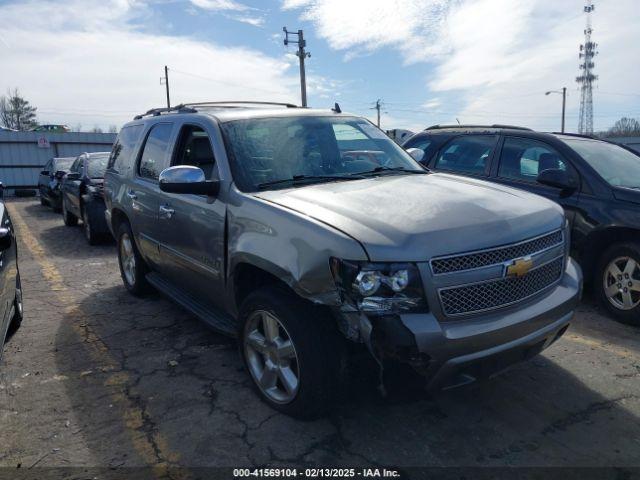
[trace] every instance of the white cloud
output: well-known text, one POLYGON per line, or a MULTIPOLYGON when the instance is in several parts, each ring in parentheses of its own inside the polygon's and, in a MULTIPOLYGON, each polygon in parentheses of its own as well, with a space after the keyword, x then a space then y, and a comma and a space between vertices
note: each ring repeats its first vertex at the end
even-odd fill
POLYGON ((150 12, 142 5, 123 1, 76 0, 69 2, 31 2, 0 5, 0 38, 0 61, 3 73, 0 77, 0 94, 15 86, 37 107, 40 121, 51 123, 83 124, 85 128, 114 124, 121 125, 135 114, 165 103, 164 86, 158 84, 165 64, 170 67, 171 104, 193 101, 236 99, 298 102, 297 78, 289 63, 278 57, 270 57, 258 51, 242 47, 225 47, 192 38, 157 33, 157 28, 144 28, 150 12))
POLYGON ((232 0, 189 0, 195 6, 206 10, 217 11, 245 11, 249 9, 249 7, 245 5, 232 0))
MULTIPOLYGON (((578 73, 578 45, 583 42, 584 17, 582 13, 584 2, 577 0, 554 2, 546 0, 396 0, 283 0, 283 9, 299 10, 301 19, 313 22, 318 36, 326 40, 331 48, 344 53, 347 61, 358 55, 385 49, 395 49, 404 65, 427 62, 432 69, 425 79, 425 89, 417 91, 414 107, 403 107, 408 114, 409 108, 427 124, 459 120, 466 122, 525 124, 540 129, 558 129, 561 100, 556 96, 543 96, 546 90, 568 87, 567 128, 574 131, 577 127, 579 92, 574 78, 578 73), (442 104, 437 108, 427 101, 435 95, 442 104)), ((634 60, 640 53, 640 31, 633 17, 638 5, 636 0, 599 0, 594 17, 594 40, 599 43, 600 56, 596 57, 596 72, 600 77, 594 95, 594 121, 596 129, 604 129, 622 115, 640 117, 640 97, 629 94, 638 94, 637 81, 640 76, 640 64, 634 60)))

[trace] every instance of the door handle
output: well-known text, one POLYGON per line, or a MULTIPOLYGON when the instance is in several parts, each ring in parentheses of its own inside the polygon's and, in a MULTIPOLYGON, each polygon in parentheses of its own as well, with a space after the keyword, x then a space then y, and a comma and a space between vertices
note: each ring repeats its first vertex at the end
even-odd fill
POLYGON ((159 207, 159 209, 160 215, 165 218, 171 219, 170 218, 175 214, 175 210, 171 208, 168 206, 163 205, 159 207))
POLYGON ((135 200, 137 200, 137 195, 134 190, 129 190, 127 193, 127 195, 130 199, 135 200))

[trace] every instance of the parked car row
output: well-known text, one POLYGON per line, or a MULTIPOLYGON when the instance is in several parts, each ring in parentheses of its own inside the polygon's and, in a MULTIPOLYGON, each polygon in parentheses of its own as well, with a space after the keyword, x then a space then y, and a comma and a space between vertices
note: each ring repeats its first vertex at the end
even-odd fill
POLYGON ((110 153, 105 151, 94 153, 83 153, 77 157, 55 158, 49 161, 40 175, 38 186, 40 193, 41 204, 52 206, 55 211, 61 212, 65 226, 76 226, 81 218, 84 233, 89 244, 94 245, 110 234, 105 219, 105 208, 103 190, 103 181, 110 153))
POLYGON ((505 126, 433 126, 412 137, 402 145, 411 152, 413 157, 430 170, 461 175, 521 189, 549 198, 563 207, 571 228, 571 254, 582 266, 586 279, 592 286, 601 305, 620 321, 640 326, 640 155, 618 144, 579 135, 540 133, 525 128, 505 126))
POLYGON ((73 160, 58 189, 65 225, 76 225, 81 218, 89 244, 108 230, 115 236, 121 276, 126 289, 138 297, 155 288, 220 332, 238 338, 240 353, 258 395, 273 408, 297 417, 313 417, 325 411, 340 388, 351 351, 368 351, 380 366, 383 382, 402 368, 423 375, 427 389, 450 388, 494 375, 511 364, 535 356, 565 334, 582 294, 582 271, 571 252, 599 286, 604 305, 624 321, 638 324, 640 297, 640 249, 637 245, 638 157, 620 147, 577 136, 538 133, 518 127, 436 127, 414 135, 404 144, 406 151, 366 119, 341 112, 296 108, 292 105, 234 102, 192 104, 149 111, 123 126, 110 153, 84 154, 73 160))

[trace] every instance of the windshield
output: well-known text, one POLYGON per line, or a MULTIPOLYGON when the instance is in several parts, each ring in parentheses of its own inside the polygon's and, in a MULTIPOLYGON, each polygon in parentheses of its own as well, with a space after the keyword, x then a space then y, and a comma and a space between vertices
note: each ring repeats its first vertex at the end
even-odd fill
POLYGON ((569 145, 590 165, 595 169, 600 176, 612 186, 616 186, 630 188, 640 188, 640 156, 633 153, 617 145, 600 141, 583 139, 565 139, 564 141, 569 145))
POLYGON ((107 167, 109 156, 107 155, 102 156, 93 156, 88 159, 87 164, 87 176, 91 178, 104 178, 105 172, 107 167))
POLYGON ((358 177, 361 173, 374 173, 378 175, 401 175, 403 170, 425 172, 419 165, 381 131, 364 119, 353 117, 294 117, 239 120, 222 124, 223 133, 230 152, 232 172, 236 183, 242 191, 255 191, 262 187, 291 186, 285 182, 291 179, 303 179, 309 181, 325 182, 358 177))

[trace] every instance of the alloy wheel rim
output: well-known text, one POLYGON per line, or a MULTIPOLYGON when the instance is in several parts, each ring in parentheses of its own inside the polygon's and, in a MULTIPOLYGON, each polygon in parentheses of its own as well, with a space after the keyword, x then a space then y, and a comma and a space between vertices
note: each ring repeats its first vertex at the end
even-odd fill
POLYGON ((616 308, 622 310, 631 310, 640 304, 640 265, 634 258, 627 256, 621 256, 611 261, 604 272, 603 284, 605 295, 610 303, 616 308))
POLYGON ((256 384, 265 396, 276 403, 285 404, 294 400, 299 390, 299 380, 300 376, 299 363, 295 347, 291 338, 284 326, 272 313, 261 310, 252 313, 247 322, 243 341, 245 354, 249 371, 256 384))
POLYGON ((123 273, 128 284, 132 286, 135 284, 135 271, 136 267, 135 262, 135 257, 132 242, 129 236, 126 233, 122 235, 120 243, 120 256, 123 273))

